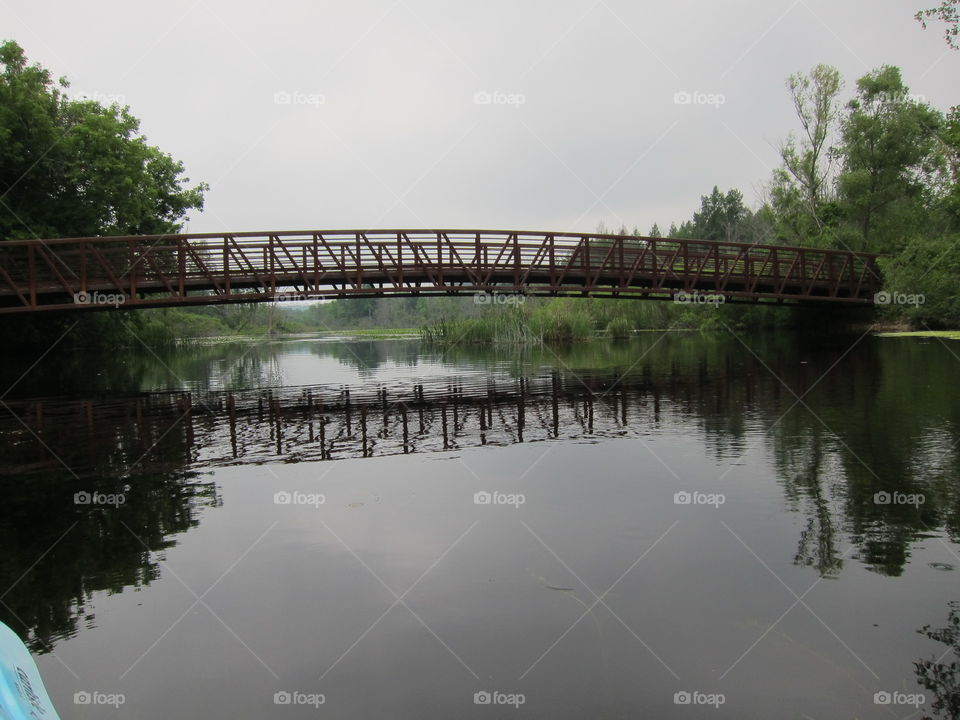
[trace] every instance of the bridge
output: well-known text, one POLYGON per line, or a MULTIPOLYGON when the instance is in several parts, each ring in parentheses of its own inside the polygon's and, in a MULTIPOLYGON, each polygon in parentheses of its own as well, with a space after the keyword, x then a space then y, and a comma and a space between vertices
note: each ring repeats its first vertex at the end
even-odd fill
POLYGON ((498 293, 555 296, 565 295, 698 301, 704 295, 722 296, 724 301, 814 303, 869 305, 880 286, 875 255, 849 251, 728 242, 597 234, 488 230, 424 230, 420 229, 251 232, 13 240, 0 243, 0 313, 95 310, 329 298, 498 293))

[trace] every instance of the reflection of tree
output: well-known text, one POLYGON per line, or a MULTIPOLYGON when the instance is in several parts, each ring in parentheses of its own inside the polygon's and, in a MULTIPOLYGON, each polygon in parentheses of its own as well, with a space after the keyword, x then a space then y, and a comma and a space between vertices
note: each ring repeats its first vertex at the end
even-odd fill
MULTIPOLYGON (((79 489, 113 491, 123 485, 102 480, 94 487, 64 487, 60 464, 12 416, 0 421, 0 446, 6 474, 0 471, 0 539, 6 551, 0 559, 0 589, 14 583, 76 519, 79 523, 0 601, 0 618, 21 631, 37 648, 75 630, 95 591, 117 592, 151 582, 158 567, 124 523, 154 552, 197 523, 197 508, 218 502, 213 485, 198 485, 182 474, 183 467, 213 454, 214 413, 228 412, 211 401, 208 416, 199 405, 207 390, 276 390, 283 401, 279 425, 268 402, 242 419, 239 445, 252 442, 242 423, 269 434, 285 422, 282 443, 288 452, 296 442, 295 423, 347 452, 348 441, 334 437, 335 424, 308 426, 309 414, 290 405, 307 389, 298 387, 281 397, 281 355, 290 352, 333 359, 358 370, 361 380, 353 394, 352 438, 366 451, 387 445, 385 413, 374 404, 369 407, 370 438, 364 436, 361 403, 376 390, 366 374, 389 363, 420 367, 425 378, 442 365, 454 372, 467 367, 472 380, 482 384, 486 374, 509 377, 529 394, 529 379, 553 376, 565 392, 595 394, 597 426, 579 415, 583 398, 567 404, 586 432, 599 432, 601 411, 639 432, 658 425, 698 434, 723 474, 729 463, 748 463, 767 450, 790 508, 804 517, 794 561, 827 577, 842 570, 843 546, 854 544, 860 560, 877 573, 900 575, 917 538, 944 527, 955 542, 960 534, 960 454, 960 406, 952 392, 956 359, 936 346, 864 340, 848 353, 849 343, 812 345, 785 336, 747 341, 762 361, 735 339, 676 333, 648 334, 625 343, 581 343, 560 347, 428 347, 405 341, 234 343, 195 346, 168 351, 125 353, 99 359, 69 354, 57 360, 58 373, 39 372, 16 387, 17 396, 68 394, 128 408, 95 414, 89 425, 76 398, 59 432, 51 397, 43 430, 31 403, 12 402, 21 418, 82 477, 119 478, 133 472, 128 502, 118 509, 73 506, 72 493, 79 489), (136 422, 137 408, 161 399, 144 393, 121 397, 121 390, 183 389, 185 377, 198 409, 192 418, 169 412, 156 423, 136 422), (924 495, 922 506, 876 504, 874 495, 881 491, 924 495)), ((550 400, 524 398, 529 439, 539 412, 549 420, 555 415, 550 400)), ((402 451, 430 444, 415 436, 422 419, 410 410, 410 441, 403 440, 402 451)), ((454 444, 468 442, 451 416, 450 433, 454 444)), ((390 428, 406 427, 391 403, 390 428)), ((443 419, 423 433, 438 437, 443 419)), ((447 410, 461 412, 455 397, 447 410)), ((328 407, 317 414, 344 412, 328 407)), ((391 386, 390 402, 399 395, 391 386)))
POLYGON ((199 524, 198 509, 218 503, 214 483, 197 483, 182 473, 139 476, 128 485, 118 481, 73 486, 53 477, 30 477, 29 482, 5 481, 1 488, 4 500, 0 507, 0 543, 4 548, 0 569, 0 586, 10 589, 0 602, 0 619, 20 634, 35 653, 48 652, 54 640, 74 634, 81 619, 92 624, 94 617, 90 604, 94 592, 120 593, 127 587, 143 587, 159 576, 159 567, 150 554, 175 545, 174 536, 199 524), (82 490, 108 494, 123 493, 125 500, 122 505, 75 505, 74 493, 82 490))
POLYGON ((925 625, 919 632, 936 641, 947 645, 948 649, 946 654, 936 659, 915 661, 914 665, 919 684, 934 694, 934 699, 930 706, 935 716, 955 719, 960 717, 960 603, 953 601, 949 604, 950 608, 946 627, 932 630, 930 625, 925 625), (942 662, 948 654, 954 658, 949 662, 942 662))
POLYGON ((842 560, 837 550, 838 538, 838 527, 830 506, 830 493, 834 490, 824 481, 825 471, 825 456, 822 433, 819 429, 814 429, 808 436, 800 438, 791 448, 775 448, 777 463, 788 498, 795 507, 805 506, 807 514, 806 526, 801 532, 797 553, 794 559, 795 564, 814 567, 821 576, 836 574, 842 567, 842 560))
POLYGON ((349 367, 354 368, 361 377, 365 377, 388 362, 404 365, 414 366, 423 361, 424 355, 418 343, 392 340, 368 341, 346 340, 335 342, 321 342, 311 344, 311 352, 321 357, 333 357, 349 367))
POLYGON ((957 458, 956 443, 960 421, 957 405, 943 389, 952 386, 952 356, 927 351, 918 358, 916 344, 888 345, 866 341, 845 356, 845 348, 795 349, 796 354, 819 355, 810 373, 794 359, 777 366, 768 358, 767 364, 784 383, 782 397, 761 393, 757 406, 760 416, 769 419, 767 434, 780 479, 791 505, 807 515, 807 526, 801 534, 796 561, 828 574, 841 568, 838 549, 842 531, 858 549, 860 559, 877 573, 899 576, 908 558, 911 543, 932 529, 945 526, 956 535, 958 490, 954 481, 957 458), (874 497, 881 492, 923 496, 924 504, 879 504, 874 497), (792 393, 803 396, 803 403, 787 411, 796 399, 792 393), (837 368, 821 378, 819 374, 838 360, 837 368), (915 371, 922 364, 922 376, 915 371))

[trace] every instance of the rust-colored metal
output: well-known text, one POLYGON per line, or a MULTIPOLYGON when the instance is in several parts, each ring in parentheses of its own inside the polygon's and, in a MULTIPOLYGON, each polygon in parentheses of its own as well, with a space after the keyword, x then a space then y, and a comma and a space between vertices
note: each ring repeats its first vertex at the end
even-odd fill
POLYGON ((588 295, 627 298, 672 299, 679 293, 722 294, 726 301, 786 301, 804 303, 871 304, 880 284, 875 255, 852 251, 616 235, 490 230, 361 230, 217 233, 8 241, 0 243, 0 313, 127 308, 268 301, 275 299, 364 297, 492 292, 534 295, 588 295))

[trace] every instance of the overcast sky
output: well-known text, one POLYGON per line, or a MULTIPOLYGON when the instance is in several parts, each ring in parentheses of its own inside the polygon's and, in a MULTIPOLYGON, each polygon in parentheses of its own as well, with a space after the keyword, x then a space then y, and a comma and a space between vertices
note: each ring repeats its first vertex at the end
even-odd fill
POLYGON ((943 110, 959 102, 960 52, 947 49, 940 24, 923 31, 912 15, 935 0, 778 0, 762 2, 580 0, 303 2, 256 3, 254 12, 226 0, 169 0, 162 3, 0 1, 0 38, 17 40, 31 59, 70 79, 73 92, 128 103, 150 141, 184 162, 190 179, 210 183, 205 210, 190 217, 189 231, 426 227, 592 230, 599 224, 648 227, 687 219, 713 185, 740 188, 753 207, 778 160, 777 145, 797 125, 784 81, 789 74, 825 62, 841 69, 847 97, 863 72, 886 63, 900 66, 912 91, 943 110))

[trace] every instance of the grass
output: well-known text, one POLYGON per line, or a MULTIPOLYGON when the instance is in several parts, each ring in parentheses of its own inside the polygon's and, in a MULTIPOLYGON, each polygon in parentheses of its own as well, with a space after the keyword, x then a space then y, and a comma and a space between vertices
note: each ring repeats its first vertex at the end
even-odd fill
POLYGON ((917 337, 942 338, 956 340, 960 340, 960 330, 944 330, 940 331, 916 331, 888 332, 876 333, 880 337, 917 337))

